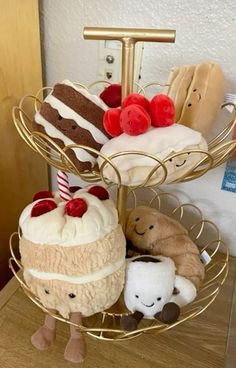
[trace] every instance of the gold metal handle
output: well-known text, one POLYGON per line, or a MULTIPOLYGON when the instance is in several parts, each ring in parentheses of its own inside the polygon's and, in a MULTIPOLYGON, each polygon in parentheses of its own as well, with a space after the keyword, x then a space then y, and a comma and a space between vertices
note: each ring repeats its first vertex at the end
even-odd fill
MULTIPOLYGON (((122 71, 121 75, 122 97, 123 100, 129 93, 133 92, 134 78, 134 69, 135 47, 135 43, 139 41, 150 42, 175 42, 176 32, 175 30, 151 29, 123 28, 111 28, 89 27, 85 27, 83 33, 84 39, 97 40, 119 40, 122 44, 122 71)), ((124 229, 125 224, 127 195, 128 189, 122 185, 118 187, 117 200, 117 206, 121 225, 124 229)))
POLYGON ((135 43, 139 41, 150 42, 175 42, 176 32, 175 30, 151 29, 122 28, 111 28, 89 27, 85 27, 83 33, 84 39, 97 40, 117 40, 122 42, 122 75, 121 79, 122 91, 122 99, 124 99, 127 95, 133 91, 133 73, 134 67, 135 47, 135 43))

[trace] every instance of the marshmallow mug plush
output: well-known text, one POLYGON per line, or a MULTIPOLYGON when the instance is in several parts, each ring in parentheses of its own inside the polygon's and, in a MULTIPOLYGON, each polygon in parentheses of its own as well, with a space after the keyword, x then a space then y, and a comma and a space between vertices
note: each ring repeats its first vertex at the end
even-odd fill
POLYGON ((126 280, 124 292, 124 300, 126 306, 133 314, 121 316, 121 326, 126 330, 131 331, 136 329, 139 323, 142 318, 153 319, 157 319, 166 324, 173 323, 177 320, 180 314, 180 308, 194 300, 196 296, 196 289, 190 281, 184 277, 177 275, 174 262, 168 257, 158 256, 138 256, 128 260, 126 271, 126 280))
MULTIPOLYGON (((23 210, 19 222, 22 234, 20 241, 21 262, 24 268, 24 278, 28 286, 46 308, 58 312, 64 317, 69 319, 78 325, 82 325, 82 317, 87 317, 107 309, 117 301, 123 289, 125 273, 125 247, 126 241, 121 227, 118 222, 118 215, 114 204, 105 188, 96 185, 79 190, 75 187, 71 188, 71 200, 63 201, 56 195, 49 192, 41 192, 34 197, 34 201, 23 210)), ((83 336, 74 326, 70 326, 71 335, 64 353, 64 358, 75 363, 84 360, 86 348, 83 336)), ((47 315, 44 325, 31 337, 32 344, 37 348, 43 350, 50 346, 55 338, 55 319, 47 315)))

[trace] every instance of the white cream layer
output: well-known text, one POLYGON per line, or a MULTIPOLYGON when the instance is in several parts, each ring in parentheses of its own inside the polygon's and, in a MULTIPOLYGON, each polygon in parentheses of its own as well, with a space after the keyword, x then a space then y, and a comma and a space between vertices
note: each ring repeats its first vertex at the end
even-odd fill
MULTIPOLYGON (((74 142, 62 133, 57 129, 49 122, 38 112, 37 112, 35 116, 35 121, 39 124, 43 126, 48 136, 52 138, 56 138, 61 140, 64 144, 66 146, 75 144, 75 142, 74 142)), ((90 162, 93 167, 96 162, 96 160, 90 153, 85 150, 81 148, 74 148, 71 150, 73 150, 78 160, 84 162, 90 162)))
MULTIPOLYGON (((150 153, 162 160, 172 153, 181 151, 189 146, 198 145, 201 141, 206 151, 207 149, 207 144, 200 133, 182 125, 174 124, 172 126, 161 128, 155 128, 151 127, 146 133, 135 136, 131 136, 124 133, 110 140, 102 147, 101 152, 108 157, 116 153, 129 150, 138 151, 142 151, 150 153)), ((157 163, 154 160, 144 156, 134 155, 126 155, 113 159, 114 163, 118 166, 119 170, 125 171, 135 167, 144 166, 153 166, 157 163)), ((99 167, 103 163, 103 159, 99 156, 98 161, 99 167)))
POLYGON ((27 269, 25 270, 33 276, 39 279, 44 280, 57 280, 75 284, 83 284, 96 281, 103 279, 108 276, 111 275, 117 271, 123 266, 125 262, 124 258, 120 259, 114 263, 103 268, 93 273, 85 275, 79 276, 70 276, 58 273, 43 272, 33 269, 27 269))
MULTIPOLYGON (((57 208, 49 212, 37 217, 31 217, 31 210, 37 201, 30 204, 24 209, 20 217, 19 222, 24 238, 37 244, 56 245, 65 247, 91 243, 103 238, 118 226, 118 217, 116 208, 112 200, 108 200, 102 201, 87 192, 88 189, 81 189, 73 194, 73 198, 83 198, 86 202, 88 206, 87 212, 80 218, 66 215, 64 211, 65 202, 59 202, 57 208)), ((58 200, 54 200, 57 204, 58 200)))

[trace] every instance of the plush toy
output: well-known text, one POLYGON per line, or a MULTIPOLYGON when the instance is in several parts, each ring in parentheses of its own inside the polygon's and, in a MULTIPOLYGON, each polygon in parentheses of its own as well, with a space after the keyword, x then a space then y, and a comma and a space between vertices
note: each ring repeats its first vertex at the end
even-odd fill
MULTIPOLYGON (((77 144, 84 145, 100 151, 102 145, 108 141, 110 137, 106 132, 103 126, 103 116, 108 107, 98 96, 90 94, 85 88, 79 88, 68 80, 64 81, 55 85, 50 93, 45 99, 42 104, 39 111, 35 115, 33 124, 35 130, 43 133, 50 137, 62 150, 65 146, 77 144)), ((85 149, 81 148, 72 148, 67 150, 68 155, 79 171, 84 171, 91 170, 96 164, 96 154, 89 152, 85 149)))
POLYGON ((114 137, 119 136, 123 132, 128 135, 135 136, 146 133, 147 132, 151 124, 155 127, 163 127, 173 125, 175 116, 174 112, 175 110, 173 102, 169 97, 163 94, 160 94, 153 97, 150 103, 148 99, 144 96, 136 93, 130 93, 123 101, 120 109, 110 109, 104 114, 103 121, 104 127, 107 133, 114 137))
POLYGON ((149 106, 150 104, 148 99, 144 96, 137 93, 130 93, 122 102, 122 109, 123 109, 128 106, 136 104, 134 105, 137 105, 142 106, 148 113, 149 111, 149 106))
POLYGON ((174 102, 176 110, 176 123, 185 125, 200 132, 204 135, 208 133, 214 123, 218 113, 224 100, 225 86, 225 79, 220 65, 212 62, 208 62, 196 65, 184 65, 173 69, 170 74, 166 91, 168 95, 174 102))
POLYGON ((186 229, 177 221, 161 213, 155 209, 145 206, 139 206, 128 213, 125 231, 126 238, 141 252, 148 253, 152 255, 162 255, 171 258, 175 264, 177 274, 186 278, 198 289, 200 287, 205 275, 204 266, 201 261, 199 251, 197 247, 189 237, 186 229))
POLYGON ((163 94, 159 94, 159 95, 154 96, 150 102, 150 112, 152 123, 153 126, 158 127, 162 127, 169 126, 173 124, 175 119, 175 109, 174 104, 170 97, 167 96, 163 94))
POLYGON ((144 133, 147 131, 151 124, 151 120, 150 116, 143 106, 136 104, 132 104, 134 105, 128 105, 122 110, 120 118, 120 125, 123 132, 131 136, 136 136, 144 133))
MULTIPOLYGON (((207 143, 200 133, 194 130, 179 124, 172 124, 171 126, 156 128, 151 126, 145 133, 133 136, 124 133, 109 140, 101 149, 101 153, 108 157, 127 150, 142 152, 146 152, 161 160, 165 160, 165 166, 167 170, 167 175, 165 179, 165 183, 170 183, 179 179, 193 168, 207 155, 197 151, 208 151, 207 143), (180 153, 178 156, 168 159, 168 156, 176 153, 180 153), (185 149, 187 153, 181 153, 185 149)), ((149 179, 146 185, 157 185, 163 178, 165 173, 162 167, 158 165, 157 161, 144 155, 133 154, 120 156, 113 158, 112 161, 117 167, 121 176, 122 185, 135 186, 144 183, 150 173, 154 171, 152 175, 149 179)), ((111 165, 106 165, 103 170, 103 175, 112 182, 117 183, 117 176, 111 165)), ((104 162, 104 158, 98 157, 98 165, 101 166, 104 162)), ((131 105, 126 108, 134 106, 131 105)))
POLYGON ((121 85, 119 84, 112 84, 107 87, 104 90, 99 96, 104 103, 108 106, 112 108, 115 108, 121 106, 121 85))
POLYGON ((118 136, 123 133, 123 131, 121 127, 120 122, 121 109, 117 108, 110 108, 110 109, 106 111, 104 115, 103 120, 104 127, 106 131, 110 136, 114 137, 118 136))
MULTIPOLYGON (((24 278, 28 286, 46 308, 58 312, 64 317, 79 325, 82 325, 82 317, 90 316, 106 309, 113 305, 118 299, 123 289, 125 272, 125 238, 121 227, 118 223, 117 211, 105 188, 97 185, 82 189, 71 188, 71 201, 62 201, 57 194, 55 195, 49 192, 42 192, 36 195, 33 202, 24 209, 20 217, 19 223, 22 234, 20 241, 21 262, 24 268, 24 278)), ((85 342, 82 334, 77 331, 75 327, 70 326, 71 335, 65 350, 65 359, 75 362, 83 361, 85 355, 85 342)), ((31 340, 34 346, 41 350, 45 349, 53 343, 55 336, 55 320, 47 315, 44 325, 33 335, 31 340)))
POLYGON ((153 319, 157 319, 167 324, 176 322, 179 316, 181 307, 193 301, 196 296, 196 289, 190 281, 184 277, 175 274, 175 264, 170 258, 161 256, 139 256, 128 260, 126 271, 126 280, 124 292, 124 299, 126 306, 133 314, 126 316, 122 316, 121 321, 121 326, 126 330, 132 331, 136 329, 141 318, 153 319))

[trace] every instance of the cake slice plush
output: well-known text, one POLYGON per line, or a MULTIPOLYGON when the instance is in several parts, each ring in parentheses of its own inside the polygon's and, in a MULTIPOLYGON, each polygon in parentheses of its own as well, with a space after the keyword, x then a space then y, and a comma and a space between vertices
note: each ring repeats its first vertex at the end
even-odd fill
MULTIPOLYGON (((109 140, 109 136, 106 132, 103 126, 103 116, 108 107, 98 96, 90 94, 85 88, 79 88, 68 80, 64 81, 55 85, 50 94, 46 97, 41 106, 40 110, 36 113, 34 121, 34 130, 42 132, 54 140, 57 145, 62 148, 69 145, 74 144, 84 145, 99 151, 105 143, 109 140)), ((91 170, 96 164, 97 154, 82 148, 74 148, 67 151, 69 157, 75 165, 78 170, 82 172, 91 170)))

